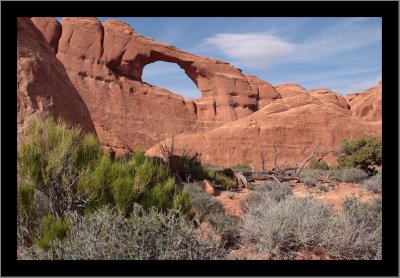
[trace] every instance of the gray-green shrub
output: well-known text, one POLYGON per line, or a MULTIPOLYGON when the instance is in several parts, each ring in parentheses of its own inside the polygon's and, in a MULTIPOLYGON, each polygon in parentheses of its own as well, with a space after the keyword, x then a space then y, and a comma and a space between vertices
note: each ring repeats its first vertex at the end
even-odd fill
POLYGON ((345 259, 366 259, 370 260, 375 259, 381 259, 382 241, 382 212, 378 200, 371 204, 366 203, 362 203, 356 198, 352 197, 347 199, 343 202, 342 209, 342 213, 338 216, 336 234, 330 245, 331 250, 345 259))
POLYGON ((348 183, 360 182, 365 179, 368 178, 368 174, 362 170, 361 169, 353 168, 345 168, 343 169, 335 170, 333 176, 334 179, 343 182, 350 182, 348 183))
POLYGON ((35 249, 19 252, 20 258, 33 259, 37 257, 51 259, 86 260, 194 260, 221 259, 227 253, 220 245, 209 238, 199 238, 197 233, 191 221, 180 210, 171 210, 167 213, 160 213, 154 208, 146 211, 139 205, 135 204, 129 218, 107 208, 103 208, 86 217, 75 216, 71 222, 68 239, 63 242, 53 241, 51 251, 46 252, 35 249))
POLYGON ((330 206, 311 198, 298 198, 291 196, 266 209, 250 210, 244 219, 244 223, 241 232, 242 237, 246 243, 250 244, 253 242, 254 247, 259 250, 280 254, 286 254, 300 250, 315 251, 324 247, 331 238, 331 236, 328 232, 333 222, 334 216, 330 206))
POLYGON ((366 188, 366 189, 375 193, 381 193, 382 191, 382 175, 379 173, 377 173, 377 174, 362 182, 362 187, 366 188))

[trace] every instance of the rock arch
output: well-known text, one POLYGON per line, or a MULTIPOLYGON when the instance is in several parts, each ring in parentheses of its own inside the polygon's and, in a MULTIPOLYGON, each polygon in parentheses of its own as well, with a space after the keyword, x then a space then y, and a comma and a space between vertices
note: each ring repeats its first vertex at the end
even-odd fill
MULTIPOLYGON (((117 150, 128 150, 135 147, 147 148, 171 135, 171 129, 176 133, 189 133, 206 131, 254 113, 262 106, 280 96, 271 85, 253 76, 245 76, 240 69, 236 68, 225 62, 188 53, 168 44, 160 43, 136 33, 132 27, 118 20, 108 20, 103 23, 96 18, 62 18, 62 31, 58 43, 57 57, 63 64, 70 79, 87 105, 101 143, 117 150), (169 91, 143 83, 142 78, 143 70, 146 65, 157 61, 176 63, 181 67, 202 93, 202 97, 195 101, 171 94, 169 91)), ((42 33, 46 33, 46 24, 41 24, 36 26, 42 33)), ((53 42, 55 38, 48 34, 46 40, 53 42)))
POLYGON ((142 82, 146 83, 166 89, 174 93, 193 100, 200 99, 202 96, 202 92, 198 89, 197 85, 185 72, 177 63, 167 62, 161 61, 157 61, 152 63, 147 64, 144 68, 143 73, 141 78, 142 82))

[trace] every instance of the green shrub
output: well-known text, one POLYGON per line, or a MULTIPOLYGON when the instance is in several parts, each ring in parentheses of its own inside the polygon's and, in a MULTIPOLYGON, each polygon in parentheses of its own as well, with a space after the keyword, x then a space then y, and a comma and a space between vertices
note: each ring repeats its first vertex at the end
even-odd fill
POLYGON ((231 167, 232 168, 245 171, 251 171, 252 167, 251 169, 251 166, 245 163, 239 163, 231 167))
POLYGON ((71 222, 69 236, 64 242, 53 241, 51 252, 41 252, 33 249, 25 253, 25 259, 35 259, 39 257, 44 259, 87 260, 188 260, 219 259, 224 257, 226 252, 219 244, 208 238, 200 239, 191 221, 179 210, 172 210, 167 213, 161 213, 154 209, 147 211, 135 204, 129 218, 126 218, 120 214, 116 213, 105 207, 87 217, 74 216, 71 222))
POLYGON ((34 217, 35 212, 34 195, 34 187, 35 186, 30 183, 26 183, 18 182, 17 185, 17 211, 20 216, 25 218, 29 218, 34 217))
POLYGON ((56 121, 50 117, 49 118, 37 119, 28 124, 29 136, 21 141, 18 146, 17 153, 17 180, 20 185, 17 189, 22 190, 27 186, 43 192, 46 196, 50 196, 48 202, 51 204, 49 213, 59 217, 66 215, 69 211, 81 208, 83 203, 82 196, 76 194, 77 184, 80 178, 91 166, 101 154, 101 150, 99 144, 93 135, 83 135, 81 129, 71 125, 62 121, 56 121))
POLYGON ((92 211, 100 207, 114 202, 113 189, 111 185, 112 181, 116 178, 112 174, 113 162, 110 155, 103 155, 94 167, 93 171, 87 171, 82 177, 82 178, 78 184, 78 191, 82 194, 87 198, 87 210, 92 211))
POLYGON ((356 168, 361 169, 367 172, 369 171, 369 166, 380 165, 382 164, 382 143, 375 138, 357 138, 353 140, 345 140, 342 142, 338 151, 338 168, 356 168))
POLYGON ((175 209, 179 209, 183 211, 185 213, 187 213, 191 208, 192 207, 191 200, 189 193, 186 189, 185 189, 174 195, 173 206, 175 209))
POLYGON ((322 161, 318 162, 317 160, 313 159, 311 159, 309 163, 309 164, 308 168, 310 169, 314 169, 329 170, 329 168, 328 164, 324 161, 322 161))
POLYGON ((229 190, 233 188, 237 185, 235 181, 223 174, 219 172, 217 172, 211 169, 206 169, 206 178, 212 182, 214 188, 225 190, 229 190))
POLYGON ((41 248, 48 249, 50 245, 53 240, 58 239, 62 241, 67 237, 67 233, 69 229, 69 224, 67 220, 63 219, 55 219, 50 215, 43 217, 40 224, 40 234, 36 241, 37 245, 41 248))
POLYGON ((336 180, 343 182, 350 182, 348 183, 360 182, 368 177, 368 174, 363 171, 363 170, 355 168, 351 168, 349 169, 343 169, 335 170, 333 174, 333 178, 336 180))

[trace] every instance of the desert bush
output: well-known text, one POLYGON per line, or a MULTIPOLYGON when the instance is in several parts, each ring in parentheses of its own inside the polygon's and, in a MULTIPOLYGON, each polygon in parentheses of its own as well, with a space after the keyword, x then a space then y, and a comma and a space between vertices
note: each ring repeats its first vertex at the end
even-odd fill
POLYGON ((313 178, 307 177, 302 180, 304 184, 308 185, 309 186, 315 186, 316 184, 316 180, 313 178))
POLYGON ((313 159, 312 158, 309 162, 308 168, 310 169, 314 169, 329 170, 329 168, 328 164, 324 161, 322 161, 318 162, 317 160, 313 159))
POLYGON ((215 170, 210 169, 206 169, 206 178, 211 181, 212 185, 213 183, 214 188, 225 190, 229 190, 237 186, 236 182, 237 181, 233 180, 222 173, 214 171, 215 170))
POLYGON ((222 242, 225 248, 230 248, 234 247, 237 243, 239 239, 240 235, 239 229, 241 221, 240 217, 233 216, 229 216, 222 212, 217 213, 211 213, 206 216, 205 219, 207 221, 211 224, 211 226, 215 228, 217 232, 221 237, 222 242))
POLYGON ((381 205, 378 200, 371 204, 362 203, 356 198, 352 197, 346 199, 343 203, 342 208, 342 212, 338 217, 338 225, 337 234, 331 244, 331 250, 337 252, 343 259, 381 259, 382 237, 382 216, 381 205))
POLYGON ((200 185, 196 183, 189 183, 185 185, 185 188, 189 194, 192 206, 195 209, 200 221, 203 221, 206 215, 213 214, 223 214, 224 210, 222 204, 217 200, 213 198, 206 192, 204 192, 200 185))
POLYGON ((160 213, 155 209, 145 210, 139 205, 135 204, 130 217, 126 218, 122 215, 105 207, 95 212, 88 217, 80 217, 76 215, 71 222, 69 236, 64 242, 56 241, 51 242, 51 249, 45 253, 30 249, 30 252, 20 252, 34 260, 37 256, 51 259, 96 260, 122 260, 126 259, 143 260, 175 260, 220 259, 225 255, 226 251, 217 243, 208 238, 204 239, 199 238, 193 225, 180 210, 171 210, 167 213, 160 213))
POLYGON ((369 176, 363 170, 355 168, 350 168, 348 169, 347 168, 343 169, 335 170, 333 174, 333 178, 336 180, 343 182, 348 182, 350 183, 359 182, 367 178, 369 176))
POLYGON ((300 250, 315 251, 326 246, 331 237, 328 231, 333 222, 334 216, 330 206, 312 198, 299 198, 290 196, 280 202, 274 204, 272 199, 266 199, 254 209, 250 209, 243 221, 241 232, 244 244, 250 244, 258 250, 280 254, 287 254, 300 250))
POLYGON ((381 193, 382 191, 382 175, 378 172, 377 174, 362 182, 361 186, 372 192, 377 193, 381 193))
POLYGON ((321 185, 317 187, 318 190, 322 192, 328 192, 330 189, 330 187, 323 185, 321 185))
POLYGON ((306 178, 312 178, 318 180, 329 180, 332 178, 334 171, 334 170, 313 169, 312 169, 303 169, 301 173, 300 172, 299 177, 303 179, 306 178))
POLYGON ((18 188, 21 192, 20 195, 19 210, 27 211, 28 208, 22 209, 22 197, 26 192, 26 188, 33 188, 42 192, 48 197, 50 213, 57 217, 65 216, 69 212, 75 210, 81 210, 83 206, 83 199, 77 192, 77 184, 83 173, 88 170, 101 154, 100 144, 93 135, 83 135, 81 129, 62 121, 55 121, 52 117, 42 119, 38 119, 30 122, 28 128, 29 136, 21 141, 18 146, 17 153, 17 174, 18 188))
POLYGON ((51 214, 42 218, 40 225, 40 230, 38 238, 36 240, 37 245, 41 248, 48 249, 52 241, 58 239, 62 241, 67 237, 67 232, 69 229, 69 222, 65 219, 55 219, 51 214))
POLYGON ((265 209, 264 206, 265 204, 268 208, 275 206, 279 202, 289 196, 293 194, 293 193, 288 183, 284 183, 280 185, 274 181, 269 181, 262 184, 258 185, 253 192, 251 192, 245 199, 241 200, 240 204, 242 208, 245 212, 252 210, 262 208, 260 209, 265 209))
POLYGON ((356 168, 364 170, 366 172, 370 171, 369 168, 371 166, 378 165, 382 165, 382 143, 375 138, 357 138, 353 140, 344 140, 341 144, 338 151, 338 163, 339 168, 356 168))
POLYGON ((161 210, 166 211, 173 208, 177 208, 181 207, 185 211, 190 210, 190 197, 186 190, 183 191, 178 189, 173 178, 169 178, 165 184, 157 184, 151 189, 149 193, 144 196, 140 201, 140 203, 147 210, 154 206, 155 207, 161 210))
POLYGON ((251 166, 245 163, 239 163, 235 165, 231 167, 231 168, 239 170, 247 171, 251 171, 252 167, 251 169, 251 166))

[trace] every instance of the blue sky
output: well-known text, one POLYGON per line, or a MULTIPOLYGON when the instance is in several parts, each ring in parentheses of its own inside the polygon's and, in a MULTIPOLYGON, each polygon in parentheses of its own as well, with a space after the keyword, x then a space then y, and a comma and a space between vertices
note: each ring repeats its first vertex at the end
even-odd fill
MULTIPOLYGON (((344 95, 353 92, 357 92, 375 86, 382 77, 381 70, 382 44, 381 18, 362 18, 356 17, 334 18, 315 18, 310 17, 298 18, 247 18, 243 17, 231 18, 208 18, 204 17, 196 18, 115 18, 130 24, 138 33, 164 43, 168 43, 188 52, 225 61, 243 70, 244 73, 255 75, 275 86, 284 83, 297 83, 309 90, 317 88, 328 88, 344 95)), ((162 87, 191 98, 201 97, 200 93, 193 83, 176 64, 161 62, 156 62, 145 67, 142 80, 151 84, 162 87)), ((103 22, 109 18, 98 18, 103 22)))

